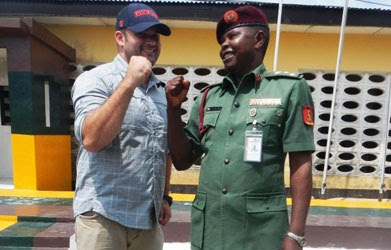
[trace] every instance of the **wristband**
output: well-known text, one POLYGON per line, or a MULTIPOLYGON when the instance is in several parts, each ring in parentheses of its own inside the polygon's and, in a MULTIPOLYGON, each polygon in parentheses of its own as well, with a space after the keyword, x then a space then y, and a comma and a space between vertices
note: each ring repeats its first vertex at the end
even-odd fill
POLYGON ((173 202, 173 198, 171 196, 167 195, 163 195, 163 200, 166 200, 168 202, 169 206, 171 206, 173 202))

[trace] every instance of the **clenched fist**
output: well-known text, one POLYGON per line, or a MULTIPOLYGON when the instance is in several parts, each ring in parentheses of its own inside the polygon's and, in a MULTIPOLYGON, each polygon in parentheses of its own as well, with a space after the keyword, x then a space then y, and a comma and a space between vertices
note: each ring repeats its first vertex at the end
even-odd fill
POLYGON ((167 101, 169 106, 176 108, 180 107, 181 103, 185 101, 186 100, 186 96, 190 86, 190 82, 188 80, 184 80, 184 76, 178 76, 166 82, 166 95, 167 101))
POLYGON ((128 70, 125 77, 123 81, 125 85, 126 84, 130 84, 129 85, 133 90, 139 86, 139 85, 147 83, 149 78, 152 71, 152 65, 150 61, 146 58, 142 56, 132 56, 129 61, 128 68, 128 70))

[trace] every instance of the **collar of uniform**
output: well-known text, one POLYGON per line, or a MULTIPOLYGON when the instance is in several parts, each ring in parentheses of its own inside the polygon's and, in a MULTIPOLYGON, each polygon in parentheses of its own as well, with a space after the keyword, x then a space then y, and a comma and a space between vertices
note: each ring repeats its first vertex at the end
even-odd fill
POLYGON ((222 84, 223 82, 222 87, 225 91, 226 90, 230 87, 233 87, 231 88, 236 89, 233 79, 232 75, 230 74, 226 75, 223 79, 222 84))
MULTIPOLYGON (((116 65, 116 66, 119 70, 122 77, 125 77, 126 74, 128 69, 128 64, 118 53, 114 60, 116 65)), ((153 87, 157 88, 161 85, 158 85, 160 82, 156 77, 152 71, 149 80, 147 90, 148 90, 153 87)))
POLYGON ((266 69, 264 65, 265 64, 261 64, 251 72, 247 74, 243 77, 242 81, 246 79, 247 77, 248 81, 248 82, 252 82, 256 85, 253 86, 257 88, 259 85, 260 81, 266 70, 266 69))
MULTIPOLYGON (((264 64, 262 64, 260 65, 252 71, 243 76, 242 80, 240 81, 245 82, 254 82, 254 87, 258 87, 259 85, 256 80, 258 75, 263 76, 266 71, 264 64)), ((234 87, 236 89, 234 82, 233 77, 231 73, 230 73, 226 75, 223 80, 223 88, 230 86, 234 87)))

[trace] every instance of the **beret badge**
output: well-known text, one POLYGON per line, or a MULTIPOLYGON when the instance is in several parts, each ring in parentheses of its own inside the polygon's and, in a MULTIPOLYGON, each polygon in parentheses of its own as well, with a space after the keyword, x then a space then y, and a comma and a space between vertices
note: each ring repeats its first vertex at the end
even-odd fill
POLYGON ((235 24, 238 20, 238 15, 236 11, 234 10, 231 10, 227 11, 224 15, 224 21, 228 24, 235 24))

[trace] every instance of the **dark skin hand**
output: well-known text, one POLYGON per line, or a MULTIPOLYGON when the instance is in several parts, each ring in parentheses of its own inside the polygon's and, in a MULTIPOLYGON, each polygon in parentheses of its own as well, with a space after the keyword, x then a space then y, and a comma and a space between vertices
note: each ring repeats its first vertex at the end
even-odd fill
MULTIPOLYGON (((295 233, 296 235, 303 236, 305 233, 305 224, 311 198, 312 182, 312 161, 311 152, 292 152, 289 154, 290 172, 290 177, 292 198, 292 202, 291 221, 289 231, 295 233)), ((287 236, 286 236, 283 242, 281 249, 286 250, 299 250, 303 248, 293 239, 287 236)))
POLYGON ((170 80, 166 83, 166 94, 168 102, 169 102, 168 105, 173 108, 180 108, 180 105, 186 100, 186 96, 188 91, 190 87, 190 83, 188 80, 184 80, 184 76, 176 76, 176 77, 170 80))
POLYGON ((184 132, 182 124, 181 115, 181 104, 186 100, 186 96, 188 91, 190 87, 190 82, 182 77, 184 76, 177 76, 171 80, 166 83, 166 96, 168 104, 167 110, 168 118, 168 142, 171 155, 174 166, 177 170, 185 170, 191 167, 198 155, 193 152, 190 145, 189 141, 184 132))

